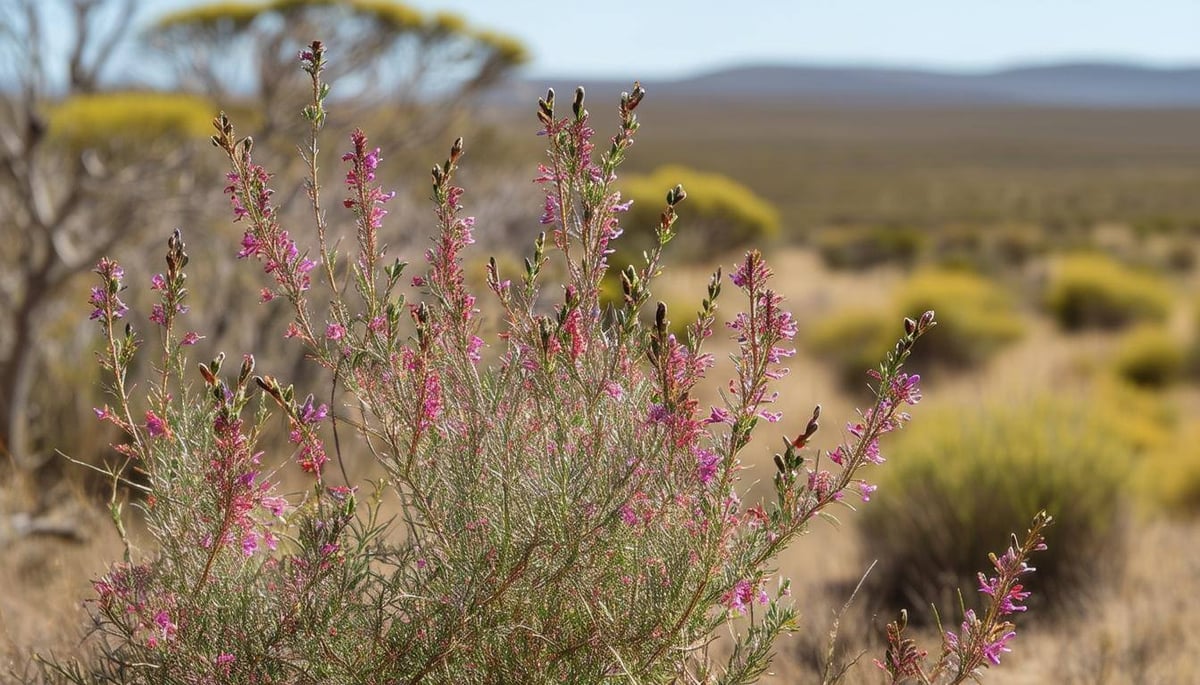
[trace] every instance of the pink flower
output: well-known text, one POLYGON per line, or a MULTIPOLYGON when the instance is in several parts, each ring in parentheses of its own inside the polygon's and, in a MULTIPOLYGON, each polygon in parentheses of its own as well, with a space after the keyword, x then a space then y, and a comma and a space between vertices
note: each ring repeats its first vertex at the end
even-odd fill
MULTIPOLYGON (((1002 615, 1006 615, 1026 611, 1028 607, 1017 603, 1027 600, 1032 593, 1024 590, 1024 586, 1020 584, 1014 584, 1006 596, 999 598, 999 610, 1002 615)), ((1001 578, 988 578, 982 573, 978 573, 979 591, 995 598, 996 593, 1001 587, 1002 582, 1001 578)))
POLYGON ((894 401, 901 401, 910 405, 915 405, 922 399, 922 395, 918 385, 920 381, 920 376, 916 374, 899 373, 893 380, 890 388, 892 397, 894 401))
POLYGON ((693 450, 693 454, 697 460, 697 476, 702 485, 707 485, 711 482, 715 475, 720 461, 720 456, 712 451, 696 446, 693 450))
POLYGON ((1016 636, 1016 632, 1011 630, 1004 633, 995 640, 984 644, 982 648, 984 656, 994 665, 999 665, 1000 661, 1000 654, 1003 652, 1011 652, 1012 650, 1006 645, 1010 640, 1016 636))
POLYGON ((836 464, 843 465, 845 458, 844 449, 842 445, 838 445, 835 449, 827 453, 827 457, 836 464))
POLYGON ((638 522, 638 516, 632 507, 627 504, 620 507, 620 515, 623 522, 629 526, 635 526, 638 522))
POLYGON ((230 665, 237 659, 233 654, 221 652, 214 660, 214 663, 222 675, 227 676, 230 674, 230 665))
POLYGON ((169 434, 169 430, 164 420, 158 416, 152 411, 148 410, 145 415, 145 426, 148 434, 152 437, 161 437, 169 434))
POLYGON ((324 420, 328 415, 328 408, 326 404, 314 405, 314 396, 311 394, 307 396, 304 404, 297 408, 297 413, 302 423, 306 425, 312 425, 324 420))
POLYGON ((873 493, 878 489, 878 486, 870 484, 865 481, 860 481, 858 485, 863 502, 869 502, 873 493))
POLYGON ((285 498, 277 496, 268 496, 261 499, 260 503, 271 512, 272 516, 281 517, 288 503, 285 498))
POLYGON ((177 631, 177 627, 175 623, 171 621, 169 614, 166 610, 161 610, 154 616, 154 621, 161 631, 162 635, 167 638, 173 637, 177 631))
POLYGON ((346 330, 344 326, 336 323, 329 323, 326 329, 325 336, 327 340, 336 341, 343 339, 346 334, 346 330))
POLYGON ((481 353, 480 351, 484 344, 483 339, 477 336, 472 336, 468 343, 467 350, 468 359, 475 364, 481 360, 481 353))
POLYGON ((558 201, 554 195, 548 193, 545 198, 543 214, 540 219, 540 223, 544 225, 552 224, 556 222, 559 209, 559 205, 558 201))
POLYGON ((620 384, 616 383, 615 381, 610 380, 605 383, 604 389, 606 394, 613 399, 619 401, 624 397, 624 391, 620 384))
POLYGON ((768 600, 766 593, 762 589, 757 587, 748 580, 743 579, 738 581, 731 589, 722 596, 721 602, 732 612, 740 614, 745 614, 756 599, 761 604, 766 604, 768 600))
POLYGON ((705 424, 722 423, 732 423, 731 415, 726 409, 719 407, 712 407, 710 416, 701 423, 705 424))

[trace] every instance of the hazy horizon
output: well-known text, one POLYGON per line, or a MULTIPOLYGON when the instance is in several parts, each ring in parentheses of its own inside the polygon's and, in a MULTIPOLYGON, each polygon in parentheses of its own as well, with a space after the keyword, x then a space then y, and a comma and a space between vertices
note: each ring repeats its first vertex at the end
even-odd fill
MULTIPOLYGON (((660 1, 608 0, 601 5, 575 2, 547 3, 543 0, 409 0, 404 3, 426 12, 450 11, 462 15, 475 27, 503 32, 524 41, 534 58, 522 73, 531 77, 567 75, 590 78, 679 78, 731 67, 765 65, 833 67, 877 67, 972 73, 1051 63, 1117 63, 1156 68, 1200 67, 1200 47, 1193 30, 1200 25, 1200 3, 1193 0, 1160 0, 1150 3, 1109 0, 1046 2, 1035 0, 1011 0, 1003 4, 973 0, 926 0, 902 5, 884 0, 859 0, 850 2, 759 0, 750 11, 730 11, 730 4, 721 0, 660 1)), ((139 5, 143 23, 169 10, 203 3, 196 0, 147 0, 139 5)))

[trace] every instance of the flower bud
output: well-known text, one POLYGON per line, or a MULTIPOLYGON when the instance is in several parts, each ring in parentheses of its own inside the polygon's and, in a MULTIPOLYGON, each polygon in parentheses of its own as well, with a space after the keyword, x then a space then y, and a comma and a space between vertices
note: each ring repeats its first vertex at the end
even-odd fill
POLYGON ((581 119, 587 114, 583 107, 585 96, 585 90, 583 86, 578 86, 575 91, 575 95, 572 107, 576 119, 581 119))

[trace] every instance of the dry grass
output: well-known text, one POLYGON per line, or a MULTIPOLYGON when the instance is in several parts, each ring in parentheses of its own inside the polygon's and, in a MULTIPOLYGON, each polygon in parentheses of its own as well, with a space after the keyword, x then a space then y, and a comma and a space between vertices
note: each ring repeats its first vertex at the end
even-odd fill
POLYGON ((21 672, 34 652, 72 654, 78 649, 87 617, 82 601, 92 594, 90 579, 100 576, 111 560, 120 559, 121 547, 104 510, 88 501, 78 492, 63 484, 47 497, 33 491, 26 483, 16 479, 0 486, 0 542, 5 550, 0 557, 0 682, 5 682, 10 671, 21 672), (46 534, 20 535, 19 530, 27 520, 23 515, 43 509, 38 515, 56 526, 60 532, 72 531, 75 538, 46 534))

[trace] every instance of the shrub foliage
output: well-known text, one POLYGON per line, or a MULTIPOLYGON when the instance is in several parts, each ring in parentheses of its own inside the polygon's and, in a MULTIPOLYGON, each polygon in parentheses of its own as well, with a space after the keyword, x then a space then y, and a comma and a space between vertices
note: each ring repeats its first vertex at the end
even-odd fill
POLYGON ((1045 294, 1045 302, 1049 311, 1065 330, 1078 330, 1088 328, 1119 328, 1138 321, 1163 322, 1170 312, 1172 300, 1169 288, 1157 278, 1131 269, 1108 257, 1097 254, 1084 253, 1066 256, 1059 261, 1052 275, 1045 294))
POLYGON ((1030 509, 1045 508, 1057 512, 1052 551, 1039 559, 1037 582, 1054 605, 1067 608, 1088 597, 1087 592, 1121 554, 1128 478, 1133 448, 1105 417, 1069 401, 1042 397, 1020 405, 994 407, 975 415, 945 409, 908 431, 897 441, 891 464, 882 473, 876 500, 863 511, 860 529, 865 549, 880 562, 871 579, 878 599, 891 605, 928 606, 931 601, 952 599, 950 588, 975 586, 975 559, 1022 521, 1030 509))
POLYGON ((900 287, 887 308, 855 307, 815 322, 806 336, 806 344, 811 351, 831 360, 837 367, 839 376, 849 388, 861 387, 861 369, 886 352, 890 344, 887 333, 888 323, 899 311, 936 309, 939 313, 939 334, 929 339, 917 353, 921 362, 957 367, 980 365, 1023 335, 1024 329, 1020 316, 1008 294, 992 281, 969 272, 939 269, 919 272, 900 287))

